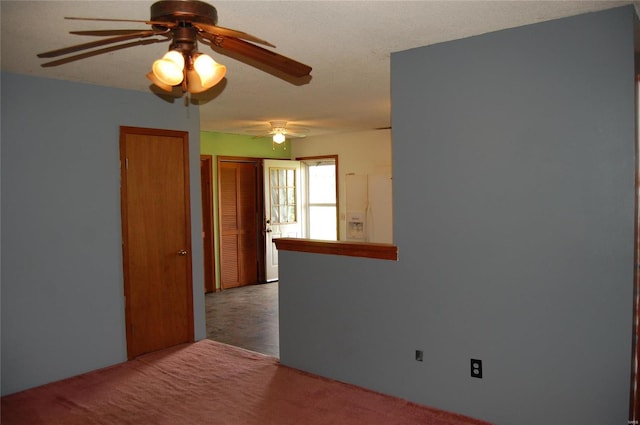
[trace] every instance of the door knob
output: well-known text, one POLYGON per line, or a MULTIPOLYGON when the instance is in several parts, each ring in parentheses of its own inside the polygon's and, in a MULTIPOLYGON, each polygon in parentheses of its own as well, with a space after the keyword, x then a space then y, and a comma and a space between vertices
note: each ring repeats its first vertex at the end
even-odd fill
POLYGON ((180 250, 176 253, 181 256, 185 256, 187 255, 187 251, 183 249, 181 250, 180 250))

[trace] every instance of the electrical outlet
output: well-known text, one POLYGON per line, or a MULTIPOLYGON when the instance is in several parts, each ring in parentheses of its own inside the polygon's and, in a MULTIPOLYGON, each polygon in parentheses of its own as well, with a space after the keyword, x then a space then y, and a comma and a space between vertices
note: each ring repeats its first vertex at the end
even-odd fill
POLYGON ((470 363, 471 369, 471 377, 478 378, 482 379, 482 361, 478 359, 471 359, 470 363))
POLYGON ((421 362, 423 361, 423 351, 421 350, 416 350, 415 353, 415 360, 421 362))

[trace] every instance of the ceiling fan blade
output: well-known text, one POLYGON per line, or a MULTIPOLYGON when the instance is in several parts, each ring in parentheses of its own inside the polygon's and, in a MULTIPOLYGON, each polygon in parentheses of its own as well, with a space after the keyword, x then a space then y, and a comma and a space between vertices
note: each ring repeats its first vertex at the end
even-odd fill
POLYGON ((97 21, 108 22, 121 22, 144 23, 150 25, 155 25, 170 28, 176 27, 178 25, 176 22, 160 21, 141 20, 129 19, 100 18, 73 17, 66 17, 63 19, 72 20, 97 21))
POLYGON ((124 41, 136 38, 143 38, 155 35, 159 35, 167 33, 168 31, 145 30, 135 33, 117 36, 109 38, 81 44, 55 50, 38 54, 37 57, 45 58, 54 57, 76 52, 82 50, 88 49, 101 46, 108 44, 124 41))
POLYGON ((71 31, 68 33, 75 35, 98 36, 110 36, 125 35, 137 33, 141 31, 140 29, 123 29, 119 30, 115 29, 113 30, 98 30, 76 31, 71 31))
POLYGON ((209 34, 228 37, 233 37, 239 39, 251 41, 260 44, 276 48, 276 46, 269 42, 242 31, 235 30, 214 25, 205 24, 203 23, 193 22, 192 25, 198 29, 205 32, 209 34))
POLYGON ((77 55, 71 56, 66 57, 58 60, 47 62, 40 65, 43 67, 50 67, 62 65, 70 62, 94 56, 118 50, 131 47, 150 44, 158 42, 164 42, 167 40, 161 39, 142 39, 144 40, 139 40, 112 46, 107 47, 100 49, 82 53, 77 55))
POLYGON ((216 46, 223 50, 227 50, 271 67, 293 77, 303 77, 309 75, 312 69, 311 67, 281 55, 244 41, 231 37, 216 36, 204 34, 199 34, 211 42, 216 46))
POLYGON ((308 135, 305 133, 300 133, 287 131, 285 134, 286 137, 295 138, 304 138, 308 135))

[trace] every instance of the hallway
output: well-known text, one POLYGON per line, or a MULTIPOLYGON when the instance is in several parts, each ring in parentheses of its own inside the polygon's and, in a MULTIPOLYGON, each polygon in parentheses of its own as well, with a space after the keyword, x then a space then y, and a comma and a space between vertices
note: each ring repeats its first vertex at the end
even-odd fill
POLYGON ((207 294, 205 296, 205 306, 207 338, 220 342, 258 352, 279 358, 278 288, 278 282, 272 282, 263 284, 250 285, 207 294))

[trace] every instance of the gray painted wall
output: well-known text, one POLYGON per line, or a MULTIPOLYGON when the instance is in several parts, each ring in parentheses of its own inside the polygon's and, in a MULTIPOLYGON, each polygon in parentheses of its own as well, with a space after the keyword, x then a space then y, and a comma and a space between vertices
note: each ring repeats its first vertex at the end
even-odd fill
POLYGON ((2 73, 1 185, 2 201, 1 216, 2 290, 1 303, 1 355, 2 395, 126 360, 121 239, 119 148, 119 125, 188 131, 190 136, 191 205, 195 334, 197 340, 205 337, 202 258, 199 165, 199 114, 196 106, 185 107, 180 99, 171 105, 151 94, 2 73))
POLYGON ((506 425, 627 424, 631 356, 634 225, 635 119, 633 45, 634 8, 624 8, 573 17, 392 54, 394 197, 394 232, 399 250, 399 262, 288 252, 280 252, 280 317, 281 359, 282 363, 419 402, 506 425), (483 360, 484 379, 470 378, 470 357, 483 360), (415 349, 424 350, 424 362, 414 361, 415 349))

